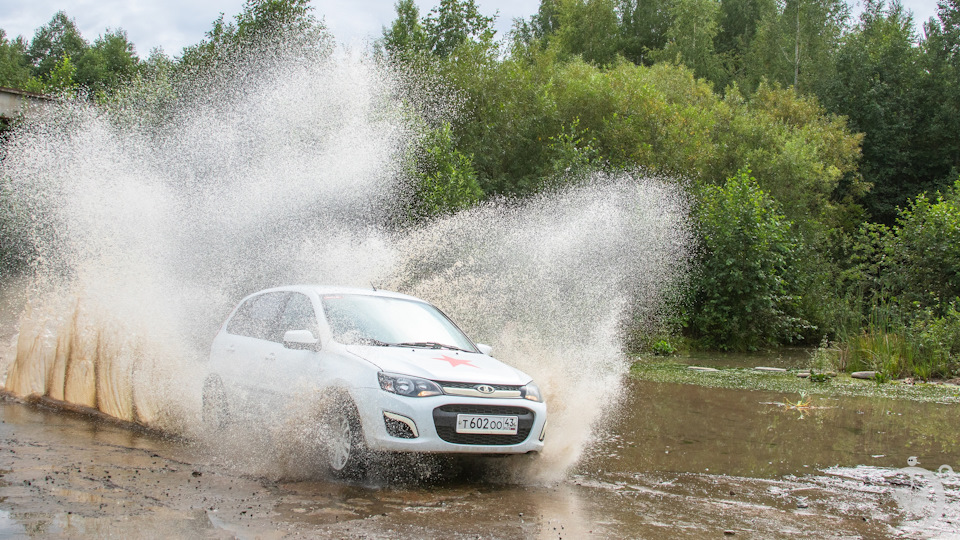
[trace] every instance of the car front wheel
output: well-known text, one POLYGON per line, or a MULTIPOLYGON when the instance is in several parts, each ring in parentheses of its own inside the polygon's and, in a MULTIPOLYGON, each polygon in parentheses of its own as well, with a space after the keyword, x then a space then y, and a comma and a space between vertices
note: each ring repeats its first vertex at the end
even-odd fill
POLYGON ((361 424, 355 406, 348 402, 339 405, 332 410, 327 423, 327 460, 330 471, 336 476, 342 478, 356 478, 363 475, 367 451, 364 443, 361 424))

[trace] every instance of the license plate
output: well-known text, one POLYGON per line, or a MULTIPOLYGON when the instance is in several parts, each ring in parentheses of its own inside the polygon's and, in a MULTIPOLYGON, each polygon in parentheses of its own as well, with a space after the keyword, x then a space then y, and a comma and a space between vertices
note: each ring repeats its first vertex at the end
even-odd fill
POLYGON ((482 415, 474 415, 458 414, 457 417, 456 433, 479 434, 504 435, 515 435, 518 431, 518 416, 482 415))

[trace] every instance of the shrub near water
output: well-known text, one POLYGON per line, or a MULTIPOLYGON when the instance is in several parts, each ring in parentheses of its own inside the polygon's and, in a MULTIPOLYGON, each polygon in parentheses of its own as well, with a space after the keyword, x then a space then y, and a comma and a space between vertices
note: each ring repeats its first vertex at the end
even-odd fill
POLYGON ((896 225, 892 228, 876 225, 862 228, 855 244, 856 263, 850 271, 854 278, 846 287, 860 292, 851 295, 860 306, 862 320, 853 322, 840 335, 845 366, 848 370, 873 369, 891 377, 912 376, 923 379, 956 376, 960 370, 960 312, 956 309, 960 298, 960 182, 934 200, 922 193, 899 213, 896 225))
POLYGON ((938 193, 935 202, 923 192, 904 209, 900 210, 896 226, 887 238, 888 270, 883 277, 901 303, 931 309, 936 317, 943 316, 952 302, 960 296, 960 180, 943 194, 938 193))
POLYGON ((738 350, 751 350, 790 341, 802 326, 804 322, 794 315, 798 298, 794 289, 796 281, 789 279, 789 273, 794 266, 799 244, 790 230, 791 224, 781 213, 775 202, 762 191, 748 169, 729 179, 723 187, 709 186, 705 188, 697 214, 701 231, 700 276, 693 285, 696 290, 689 322, 690 333, 708 347, 738 350))

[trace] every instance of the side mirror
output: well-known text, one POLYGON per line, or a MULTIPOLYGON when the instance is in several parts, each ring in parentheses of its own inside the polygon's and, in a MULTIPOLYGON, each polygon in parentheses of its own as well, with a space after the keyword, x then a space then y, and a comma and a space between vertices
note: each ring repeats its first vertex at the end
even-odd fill
POLYGON ((477 346, 477 347, 481 353, 488 356, 492 356, 492 352, 493 350, 492 346, 484 344, 479 343, 475 345, 477 346))
POLYGON ((290 330, 286 332, 283 337, 284 346, 289 349, 308 350, 314 350, 319 343, 318 339, 314 337, 313 333, 309 330, 290 330))

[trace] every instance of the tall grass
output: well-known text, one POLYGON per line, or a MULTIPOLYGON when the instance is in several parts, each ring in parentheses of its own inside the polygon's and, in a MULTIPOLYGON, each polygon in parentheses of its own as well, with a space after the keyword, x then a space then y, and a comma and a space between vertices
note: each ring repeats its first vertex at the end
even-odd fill
POLYGON ((912 377, 923 380, 954 377, 960 373, 960 314, 954 310, 952 316, 938 318, 927 312, 905 312, 896 303, 882 301, 867 308, 867 312, 860 324, 856 324, 855 317, 839 328, 835 366, 838 370, 850 372, 859 371, 875 371, 888 378, 912 377))

